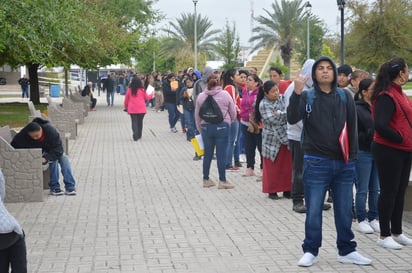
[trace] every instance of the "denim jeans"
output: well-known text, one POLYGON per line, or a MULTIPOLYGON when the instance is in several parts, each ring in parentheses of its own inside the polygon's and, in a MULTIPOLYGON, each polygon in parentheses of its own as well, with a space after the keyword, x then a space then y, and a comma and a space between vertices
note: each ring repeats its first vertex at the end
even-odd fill
POLYGON ((114 94, 115 92, 113 91, 111 92, 107 92, 106 94, 106 98, 108 106, 112 105, 113 107, 114 99, 114 94))
POLYGON ((203 173, 203 179, 209 179, 209 175, 211 163, 214 151, 216 145, 216 158, 219 176, 219 181, 226 182, 226 174, 225 165, 226 155, 226 151, 228 144, 228 136, 229 126, 226 122, 222 122, 218 124, 202 124, 201 126, 202 130, 201 134, 203 139, 204 145, 203 173))
POLYGON ((187 128, 186 136, 187 140, 190 140, 195 137, 195 130, 196 130, 194 114, 194 110, 190 111, 186 109, 184 109, 184 118, 187 128))
POLYGON ((356 163, 356 199, 355 198, 356 213, 358 222, 361 222, 367 219, 371 221, 378 218, 378 209, 379 187, 379 180, 378 176, 377 167, 374 161, 372 153, 359 150, 358 153, 358 157, 356 163), (366 210, 366 202, 368 198, 368 213, 366 210))
POLYGON ((241 152, 242 154, 243 146, 243 136, 242 131, 240 127, 240 123, 238 120, 238 133, 237 138, 235 142, 234 154, 234 158, 235 162, 238 161, 239 161, 240 157, 241 152))
POLYGON ((232 161, 233 163, 232 159, 234 155, 235 144, 237 139, 239 128, 239 123, 237 119, 234 120, 229 127, 228 142, 226 158, 226 167, 231 167, 233 166, 232 161))
POLYGON ((75 190, 75 181, 72 175, 71 165, 69 160, 66 154, 61 155, 57 160, 49 162, 50 178, 50 180, 49 185, 51 190, 58 189, 60 189, 59 178, 59 169, 58 165, 60 164, 61 170, 61 172, 63 176, 63 181, 65 185, 65 189, 68 191, 73 190, 75 190))
POLYGON ((29 97, 29 93, 28 90, 29 90, 28 86, 23 86, 21 87, 22 91, 22 98, 27 97, 27 98, 29 97))
POLYGON ((168 119, 170 128, 175 128, 175 126, 180 117, 180 113, 177 109, 177 107, 175 103, 170 103, 166 102, 164 104, 168 112, 168 119))
MULTIPOLYGON (((258 134, 251 133, 247 131, 247 126, 243 124, 241 124, 241 128, 243 136, 243 143, 245 151, 247 163, 247 168, 251 168, 254 169, 256 152, 256 147, 261 155, 262 147, 262 136, 261 132, 258 134)), ((260 167, 261 170, 263 167, 263 161, 261 156, 261 162, 260 167)))
POLYGON ((354 162, 351 161, 346 164, 341 160, 332 160, 324 158, 305 156, 303 173, 304 193, 307 209, 305 225, 305 238, 302 247, 304 253, 309 252, 316 256, 321 246, 322 236, 322 218, 323 206, 327 189, 332 188, 332 194, 335 225, 337 233, 337 239, 336 241, 339 255, 346 255, 356 250, 356 243, 354 240, 354 235, 351 228, 352 222, 352 210, 353 184, 355 172, 354 162))

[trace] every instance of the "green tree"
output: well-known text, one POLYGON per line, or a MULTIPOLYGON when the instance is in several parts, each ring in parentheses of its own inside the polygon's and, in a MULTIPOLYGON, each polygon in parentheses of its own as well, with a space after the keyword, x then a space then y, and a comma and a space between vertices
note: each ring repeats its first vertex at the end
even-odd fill
MULTIPOLYGON (((180 18, 176 18, 176 22, 169 22, 170 28, 163 28, 162 30, 167 34, 167 38, 161 46, 161 53, 163 57, 170 58, 175 58, 176 64, 180 67, 186 67, 193 66, 194 60, 194 14, 187 13, 183 13, 180 18), (189 52, 192 56, 187 56, 189 52)), ((196 24, 197 22, 197 38, 199 67, 205 63, 205 56, 208 56, 212 54, 214 47, 214 43, 216 40, 216 35, 221 32, 218 30, 211 30, 212 22, 207 17, 203 17, 201 14, 197 14, 196 24)))
POLYGON ((217 43, 215 47, 215 50, 217 54, 224 58, 225 64, 222 68, 226 70, 239 66, 238 60, 238 56, 240 51, 240 40, 239 36, 236 31, 236 27, 234 22, 231 27, 227 21, 225 27, 217 38, 217 43))
POLYGON ((375 71, 379 65, 394 57, 401 57, 408 60, 412 60, 412 28, 408 27, 412 19, 412 14, 409 9, 412 5, 412 0, 383 0, 377 1, 371 6, 363 0, 355 0, 348 3, 348 8, 351 12, 349 32, 345 36, 345 49, 347 62, 351 64, 371 71, 375 71))
MULTIPOLYGON (((274 46, 280 50, 282 59, 285 65, 290 68, 290 64, 294 47, 294 43, 300 30, 303 26, 305 17, 304 8, 302 4, 302 0, 293 0, 289 1, 285 0, 281 0, 279 5, 278 0, 271 5, 272 10, 263 9, 266 14, 260 16, 255 20, 260 24, 252 30, 256 34, 250 38, 249 42, 256 42, 256 43, 252 50, 256 50, 260 48, 271 48, 274 46)), ((287 73, 285 78, 289 79, 289 74, 287 73)))

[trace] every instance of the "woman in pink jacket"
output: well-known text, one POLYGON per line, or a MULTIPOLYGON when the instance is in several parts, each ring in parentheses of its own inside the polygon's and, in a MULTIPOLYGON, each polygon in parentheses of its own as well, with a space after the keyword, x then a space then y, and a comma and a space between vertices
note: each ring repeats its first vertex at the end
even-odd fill
POLYGON ((124 107, 127 111, 131 118, 133 135, 133 140, 138 141, 142 137, 143 121, 144 116, 146 113, 146 101, 150 100, 153 96, 153 94, 147 94, 144 88, 143 83, 138 77, 133 77, 132 79, 124 100, 124 107))

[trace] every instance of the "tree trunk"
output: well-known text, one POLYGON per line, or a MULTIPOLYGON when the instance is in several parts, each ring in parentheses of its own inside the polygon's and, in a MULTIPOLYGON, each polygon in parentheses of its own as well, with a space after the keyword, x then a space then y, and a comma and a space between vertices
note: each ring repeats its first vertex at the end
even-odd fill
POLYGON ((39 105, 40 103, 40 97, 39 86, 38 75, 37 71, 39 66, 39 64, 35 64, 31 63, 26 66, 28 66, 30 83, 30 99, 33 103, 35 105, 39 105))

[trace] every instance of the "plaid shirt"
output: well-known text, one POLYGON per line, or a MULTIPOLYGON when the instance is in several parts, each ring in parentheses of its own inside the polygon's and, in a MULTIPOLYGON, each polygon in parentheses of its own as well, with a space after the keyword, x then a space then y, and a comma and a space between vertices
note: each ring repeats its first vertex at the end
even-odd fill
POLYGON ((259 110, 262 117, 263 128, 262 135, 262 156, 270 159, 274 161, 280 148, 281 144, 287 145, 288 141, 287 134, 287 122, 285 100, 283 95, 280 95, 278 101, 269 101, 266 97, 260 102, 259 106, 259 110))

